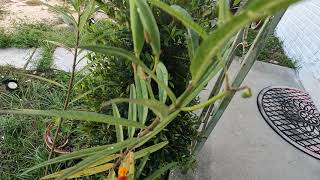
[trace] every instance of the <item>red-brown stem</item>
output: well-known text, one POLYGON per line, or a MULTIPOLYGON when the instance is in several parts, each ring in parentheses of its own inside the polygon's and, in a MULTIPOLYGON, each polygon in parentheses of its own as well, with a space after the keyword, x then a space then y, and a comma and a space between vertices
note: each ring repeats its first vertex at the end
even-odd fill
MULTIPOLYGON (((68 86, 68 90, 67 91, 63 109, 66 110, 68 109, 70 101, 72 91, 75 77, 76 66, 78 53, 80 37, 80 35, 79 24, 77 29, 76 36, 76 40, 75 51, 73 61, 72 71, 68 86)), ((57 139, 59 135, 59 132, 61 128, 63 121, 62 117, 59 122, 56 130, 55 135, 53 139, 52 146, 50 152, 48 156, 48 160, 51 159, 53 153, 55 148, 57 139)), ((80 15, 78 15, 78 22, 80 22, 80 15)), ((48 168, 47 166, 46 170, 46 174, 47 174, 48 168)))

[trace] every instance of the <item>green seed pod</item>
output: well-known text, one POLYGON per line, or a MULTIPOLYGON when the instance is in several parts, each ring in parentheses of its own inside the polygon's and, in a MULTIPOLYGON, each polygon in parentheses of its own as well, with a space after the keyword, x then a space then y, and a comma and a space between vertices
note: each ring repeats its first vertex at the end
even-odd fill
POLYGON ((252 93, 251 88, 247 88, 243 91, 242 96, 244 98, 248 98, 252 97, 252 93))
POLYGON ((147 42, 150 43, 151 47, 152 47, 153 53, 155 56, 159 56, 161 52, 160 35, 158 27, 155 19, 151 9, 147 3, 146 0, 136 0, 136 4, 139 15, 145 32, 144 34, 148 36, 147 42))

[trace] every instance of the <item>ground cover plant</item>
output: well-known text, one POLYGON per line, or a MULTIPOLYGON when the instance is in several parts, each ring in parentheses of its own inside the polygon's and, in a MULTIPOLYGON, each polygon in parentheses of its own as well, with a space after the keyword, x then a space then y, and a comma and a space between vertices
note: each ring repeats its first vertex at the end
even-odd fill
MULTIPOLYGON (((282 46, 282 43, 276 35, 274 34, 276 32, 273 32, 273 34, 268 37, 267 40, 265 47, 262 49, 258 57, 257 56, 257 60, 264 62, 275 64, 282 66, 288 67, 294 69, 298 68, 297 65, 296 61, 290 58, 286 55, 282 46)), ((246 53, 253 42, 258 32, 258 30, 249 28, 246 37, 243 38, 246 39, 246 46, 243 50, 243 46, 237 50, 237 56, 242 56, 246 53)))
POLYGON ((0 28, 0 48, 36 48, 41 49, 40 57, 35 64, 36 67, 33 68, 43 72, 52 70, 53 60, 53 55, 55 48, 58 46, 49 42, 52 41, 58 41, 66 43, 74 41, 70 35, 72 32, 67 28, 60 28, 54 27, 53 29, 50 25, 43 23, 35 23, 29 24, 21 22, 15 25, 13 32, 6 32, 4 29, 0 28))
MULTIPOLYGON (((81 111, 71 111, 65 108, 71 101, 70 97, 72 93, 73 81, 76 77, 74 70, 71 77, 66 95, 64 110, 37 110, 33 109, 9 110, 0 110, 2 114, 39 115, 49 117, 57 117, 56 127, 63 127, 64 122, 78 123, 80 121, 102 123, 115 129, 116 143, 83 149, 57 157, 41 163, 27 170, 24 175, 36 169, 57 163, 65 162, 69 160, 77 159, 78 163, 64 170, 49 175, 45 177, 62 179, 74 177, 88 176, 100 173, 101 177, 106 175, 108 179, 125 178, 132 179, 139 178, 151 154, 168 145, 167 139, 161 139, 157 141, 153 141, 157 135, 166 131, 169 126, 176 123, 181 112, 188 112, 199 109, 212 104, 218 100, 222 99, 222 104, 240 90, 245 90, 244 97, 250 96, 250 90, 246 87, 239 87, 250 67, 245 69, 239 80, 229 85, 227 73, 225 75, 225 87, 207 101, 197 105, 191 104, 208 82, 222 70, 231 53, 229 48, 235 33, 251 21, 268 17, 257 37, 259 39, 263 36, 271 18, 268 16, 296 1, 292 0, 284 0, 263 2, 259 1, 252 1, 240 12, 232 16, 227 1, 220 1, 219 8, 219 17, 218 27, 210 34, 193 21, 180 6, 170 6, 156 0, 144 1, 130 0, 130 23, 133 41, 133 52, 118 47, 84 44, 81 40, 84 24, 92 12, 95 1, 72 1, 73 8, 78 11, 78 21, 69 15, 67 10, 59 11, 65 15, 73 25, 76 30, 75 56, 77 58, 77 48, 87 49, 95 53, 118 57, 132 63, 133 83, 129 85, 129 98, 118 98, 104 102, 101 108, 106 110, 111 115, 81 111), (190 67, 191 79, 181 94, 174 94, 175 87, 169 86, 169 73, 162 56, 160 33, 148 1, 153 8, 157 7, 173 16, 187 27, 188 43, 188 59, 190 59, 190 67), (149 48, 150 58, 144 58, 141 53, 144 46, 149 48), (128 114, 121 113, 119 108, 121 103, 127 103, 128 114), (82 11, 82 6, 88 7, 82 11)), ((177 161, 154 168, 150 174, 149 179, 156 179, 173 167, 177 166, 177 161)), ((205 141, 203 136, 195 148, 200 149, 205 141)), ((209 128, 205 130, 205 138, 212 131, 211 127, 215 127, 209 124, 209 128)), ((59 134, 57 129, 51 151, 55 150, 55 142, 59 134)), ((73 70, 77 61, 75 57, 73 70)))

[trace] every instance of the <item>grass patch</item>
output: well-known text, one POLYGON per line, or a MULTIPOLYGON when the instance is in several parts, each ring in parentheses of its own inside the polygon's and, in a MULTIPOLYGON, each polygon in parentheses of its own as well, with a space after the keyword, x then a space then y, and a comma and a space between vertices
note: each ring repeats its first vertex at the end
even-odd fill
MULTIPOLYGON (((44 175, 44 169, 39 169, 32 172, 26 176, 21 177, 21 173, 26 169, 46 160, 48 155, 48 150, 42 140, 43 133, 45 129, 46 123, 51 119, 42 117, 19 116, 7 115, 0 115, 0 179, 37 179, 44 175)), ((63 102, 63 98, 64 93, 52 86, 38 81, 28 79, 30 78, 15 75, 14 72, 20 71, 10 67, 0 67, 0 81, 9 78, 17 79, 19 83, 19 90, 12 92, 5 91, 2 87, 0 90, 0 105, 1 109, 22 108, 49 109, 61 109, 61 103, 63 102)), ((59 164, 50 167, 50 170, 55 170, 66 165, 62 164, 59 164)))
POLYGON ((268 37, 268 38, 264 48, 260 53, 257 60, 265 62, 279 65, 295 69, 297 68, 297 62, 287 56, 284 51, 282 47, 282 43, 276 36, 272 35, 268 37))
MULTIPOLYGON (((0 115, 0 179, 19 179, 28 180, 39 179, 44 176, 45 169, 41 168, 34 171, 25 176, 21 176, 22 172, 29 168, 47 160, 49 150, 44 143, 43 138, 43 134, 47 125, 52 119, 48 117, 27 116, 19 115, 0 115)), ((5 91, 2 87, 0 90, 0 105, 1 109, 35 109, 48 110, 53 109, 62 110, 65 93, 66 92, 57 87, 41 81, 29 78, 25 76, 17 75, 16 72, 26 72, 7 66, 5 67, 0 67, 0 81, 7 79, 16 79, 19 83, 19 89, 13 92, 5 91)), ((70 134, 70 142, 68 146, 75 150, 98 145, 111 143, 115 138, 114 128, 110 128, 106 125, 86 122, 78 122, 74 123, 66 121, 62 129, 63 135, 70 134)), ((46 78, 52 79, 62 84, 67 84, 69 73, 58 71, 45 74, 46 78)), ((72 166, 76 162, 68 161, 68 162, 49 166, 50 173, 72 166)), ((80 101, 72 107, 75 109, 84 109, 88 108, 84 102, 80 101)), ((99 176, 94 176, 86 179, 98 179, 99 176)), ((79 76, 77 80, 83 78, 79 76)))
MULTIPOLYGON (((292 59, 288 57, 287 56, 284 51, 282 47, 282 42, 279 40, 280 39, 273 34, 267 38, 265 46, 259 53, 257 60, 260 61, 275 64, 286 67, 296 69, 297 67, 297 62, 292 59)), ((255 30, 249 29, 248 35, 248 39, 247 40, 250 46, 253 42, 255 38, 258 33, 258 30, 255 30)), ((238 48, 236 54, 238 56, 242 56, 242 48, 238 48)), ((246 48, 246 52, 245 53, 247 52, 249 48, 246 48)))
POLYGON ((44 23, 36 23, 32 24, 23 23, 15 25, 15 31, 10 33, 5 32, 5 30, 0 28, 0 48, 8 48, 12 47, 19 48, 40 48, 43 50, 40 58, 36 63, 36 69, 40 71, 45 71, 50 70, 53 63, 53 54, 56 46, 49 42, 50 41, 62 42, 69 45, 70 47, 74 46, 72 42, 75 42, 73 33, 67 28, 53 28, 49 25, 44 23))
POLYGON ((44 72, 50 70, 53 64, 53 54, 56 46, 49 44, 46 45, 42 46, 42 51, 40 59, 37 60, 36 65, 36 69, 41 72, 44 72))

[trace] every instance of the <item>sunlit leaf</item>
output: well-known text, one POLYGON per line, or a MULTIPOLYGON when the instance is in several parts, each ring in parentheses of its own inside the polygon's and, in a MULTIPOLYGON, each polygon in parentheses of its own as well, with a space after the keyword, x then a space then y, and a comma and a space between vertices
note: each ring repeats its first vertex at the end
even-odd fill
MULTIPOLYGON (((161 62, 157 64, 156 74, 159 80, 161 80, 164 84, 168 86, 169 76, 167 69, 163 63, 161 62)), ((160 86, 158 87, 159 93, 159 101, 164 104, 165 104, 167 98, 167 94, 165 90, 166 89, 164 89, 160 86)))
MULTIPOLYGON (((111 150, 111 147, 107 149, 100 151, 93 155, 85 159, 79 163, 65 171, 62 176, 61 176, 57 179, 64 179, 70 177, 75 174, 89 167, 93 164, 94 164, 102 158, 110 155, 120 151, 127 147, 129 147, 137 143, 137 140, 132 139, 128 141, 124 141, 124 142, 128 142, 123 144, 115 146, 111 146, 113 147, 111 150)), ((118 144, 120 144, 119 142, 118 144)))
MULTIPOLYGON (((134 157, 135 159, 139 159, 143 157, 147 156, 159 150, 168 144, 168 142, 166 141, 148 147, 140 150, 134 153, 134 157)), ((116 154, 108 156, 102 158, 98 161, 88 167, 93 167, 101 165, 109 162, 119 157, 121 155, 119 154, 116 154)), ((99 152, 98 150, 97 152, 99 152)))
POLYGON ((115 170, 111 170, 110 172, 109 170, 109 173, 107 177, 103 179, 106 180, 117 180, 116 175, 114 171, 115 170))
MULTIPOLYGON (((30 168, 23 173, 23 174, 27 174, 29 172, 39 168, 44 167, 49 165, 67 161, 69 160, 78 159, 86 157, 91 156, 103 150, 109 149, 113 149, 118 147, 122 147, 124 145, 131 143, 132 139, 131 140, 127 140, 119 143, 107 145, 100 146, 84 149, 67 154, 60 156, 38 164, 30 168)), ((111 157, 105 156, 103 156, 105 157, 96 162, 97 163, 103 161, 101 160, 105 160, 101 163, 99 164, 91 164, 91 166, 95 166, 100 165, 104 163, 106 163, 112 160, 107 160, 111 157)))
MULTIPOLYGON (((84 177, 96 174, 107 171, 112 168, 113 168, 114 164, 113 163, 109 163, 107 164, 106 164, 94 167, 88 168, 78 172, 73 175, 68 177, 67 179, 72 179, 82 177, 84 177)), ((48 179, 55 178, 61 176, 67 171, 71 168, 68 168, 46 176, 40 179, 48 179)))

